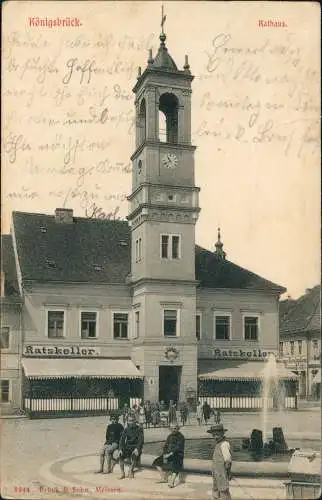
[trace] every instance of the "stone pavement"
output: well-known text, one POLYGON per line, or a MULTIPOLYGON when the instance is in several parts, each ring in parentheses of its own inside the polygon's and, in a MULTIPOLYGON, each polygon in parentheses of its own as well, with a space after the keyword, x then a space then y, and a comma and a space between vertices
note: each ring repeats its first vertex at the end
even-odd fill
MULTIPOLYGON (((2 424, 2 453, 1 472, 2 486, 1 493, 4 498, 40 499, 77 498, 98 499, 98 498, 123 500, 130 498, 141 500, 168 498, 177 499, 205 500, 210 499, 211 479, 209 473, 199 474, 193 468, 189 468, 185 483, 170 490, 166 484, 156 484, 158 476, 156 471, 146 466, 151 459, 146 456, 146 463, 142 460, 144 467, 137 474, 134 480, 118 480, 119 469, 117 464, 114 474, 108 475, 94 474, 99 465, 98 451, 103 443, 107 421, 107 417, 88 417, 84 418, 46 419, 39 420, 17 419, 5 420, 2 424)), ((320 429, 320 415, 316 412, 305 412, 305 418, 298 412, 289 412, 282 419, 274 413, 268 417, 269 429, 278 424, 283 425, 289 446, 293 446, 297 443, 303 448, 314 447, 319 449, 320 429)), ((259 469, 253 477, 247 477, 243 474, 234 477, 231 483, 231 492, 233 500, 244 499, 268 500, 285 498, 284 477, 264 477, 259 469)), ((228 429, 227 437, 249 435, 251 429, 261 425, 261 418, 259 414, 223 414, 223 423, 228 429)), ((209 437, 206 426, 197 427, 194 422, 182 429, 186 438, 202 438, 209 437)), ((169 429, 150 429, 145 431, 145 442, 165 440, 169 429)), ((250 463, 245 463, 245 474, 252 467, 250 463)))
MULTIPOLYGON (((40 470, 40 478, 47 488, 57 488, 57 493, 63 496, 67 494, 74 496, 90 497, 94 499, 101 498, 112 498, 125 499, 136 498, 141 500, 146 499, 159 499, 163 498, 176 499, 206 500, 211 498, 212 477, 208 475, 198 474, 187 474, 185 481, 173 489, 169 489, 168 484, 157 484, 158 475, 155 470, 144 468, 136 473, 134 479, 119 480, 119 469, 116 464, 114 472, 110 475, 94 474, 98 464, 98 457, 93 455, 82 456, 69 458, 49 464, 45 464, 40 470)), ((285 489, 283 481, 274 479, 246 478, 234 478, 231 482, 231 493, 233 500, 254 499, 258 500, 285 499, 285 489)))

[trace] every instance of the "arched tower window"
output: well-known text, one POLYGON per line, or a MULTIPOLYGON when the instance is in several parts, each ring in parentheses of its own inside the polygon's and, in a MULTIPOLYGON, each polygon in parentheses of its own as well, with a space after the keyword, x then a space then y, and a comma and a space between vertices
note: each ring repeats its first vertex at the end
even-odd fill
POLYGON ((176 96, 169 93, 165 93, 160 97, 159 104, 159 140, 163 142, 176 143, 178 142, 178 100, 176 96))
POLYGON ((146 138, 146 104, 145 99, 142 99, 139 110, 138 124, 139 126, 139 143, 141 144, 146 138))

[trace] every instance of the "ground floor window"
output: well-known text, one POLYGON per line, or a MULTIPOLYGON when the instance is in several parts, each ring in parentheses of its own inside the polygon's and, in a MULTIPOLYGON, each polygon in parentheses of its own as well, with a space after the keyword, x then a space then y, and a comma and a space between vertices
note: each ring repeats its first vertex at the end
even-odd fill
POLYGON ((6 403, 10 402, 10 381, 8 380, 1 380, 1 395, 0 393, 1 401, 2 403, 6 403))

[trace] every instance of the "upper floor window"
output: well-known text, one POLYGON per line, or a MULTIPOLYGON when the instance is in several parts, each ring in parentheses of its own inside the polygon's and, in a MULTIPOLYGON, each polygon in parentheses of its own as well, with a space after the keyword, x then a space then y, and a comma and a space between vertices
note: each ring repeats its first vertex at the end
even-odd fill
POLYGON ((181 255, 181 240, 180 235, 162 234, 161 237, 161 249, 160 247, 161 258, 166 259, 180 259, 181 255))
POLYGON ((300 356, 302 353, 302 340, 298 340, 298 350, 300 356))
POLYGON ((196 336, 197 340, 200 340, 201 336, 201 314, 199 313, 200 314, 196 314, 196 336))
POLYGON ((113 313, 113 333, 114 339, 127 339, 128 337, 128 313, 113 313))
POLYGON ((215 316, 215 339, 218 340, 229 340, 230 338, 231 321, 231 317, 229 314, 221 313, 216 313, 215 316))
POLYGON ((8 380, 1 380, 1 391, 0 398, 1 402, 6 403, 10 402, 10 381, 8 380))
POLYGON ((81 312, 81 338, 85 339, 92 338, 96 338, 97 336, 97 313, 95 312, 81 312))
POLYGON ((259 316, 257 315, 246 315, 243 317, 244 321, 244 336, 245 340, 256 341, 258 340, 259 336, 259 316))
POLYGON ((313 351, 313 355, 314 359, 319 359, 319 344, 317 339, 313 339, 312 342, 313 351))
POLYGON ((293 355, 294 355, 294 341, 290 341, 290 354, 293 355))
POLYGON ((10 343, 10 331, 9 327, 1 327, 0 336, 0 348, 3 349, 9 349, 10 343))
POLYGON ((60 338, 64 336, 64 322, 65 320, 64 315, 64 311, 59 311, 54 310, 56 311, 48 311, 47 327, 48 337, 51 338, 60 338))
POLYGON ((137 263, 141 261, 142 259, 142 239, 140 236, 135 242, 135 262, 137 263))
POLYGON ((283 342, 279 342, 279 353, 280 357, 283 357, 283 342))
POLYGON ((4 296, 5 294, 5 274, 2 270, 1 272, 1 296, 4 296))
POLYGON ((169 93, 165 93, 161 95, 159 102, 159 139, 161 142, 176 143, 178 142, 178 101, 177 97, 173 94, 169 93))
POLYGON ((134 326, 135 338, 138 338, 140 334, 140 313, 139 311, 135 311, 135 324, 134 326))
POLYGON ((178 310, 172 309, 165 309, 163 312, 163 332, 164 336, 172 337, 177 336, 178 336, 178 310))

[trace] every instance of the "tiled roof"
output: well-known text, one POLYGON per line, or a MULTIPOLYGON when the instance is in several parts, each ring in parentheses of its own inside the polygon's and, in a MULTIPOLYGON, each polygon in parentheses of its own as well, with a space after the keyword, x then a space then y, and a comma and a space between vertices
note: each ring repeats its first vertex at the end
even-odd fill
POLYGON ((57 223, 54 216, 19 212, 13 212, 13 219, 17 248, 22 275, 24 280, 34 280, 40 282, 54 281, 71 282, 123 283, 130 270, 130 231, 127 221, 102 220, 74 217, 72 224, 62 223, 57 223))
POLYGON ((202 287, 211 288, 225 288, 242 289, 257 290, 274 291, 281 293, 287 291, 283 287, 267 280, 229 261, 225 259, 218 258, 214 253, 199 246, 196 246, 196 279, 200 281, 202 287))
MULTIPOLYGON (((108 283, 124 283, 130 272, 131 254, 131 241, 130 228, 127 221, 104 220, 74 217, 72 224, 57 223, 54 216, 19 212, 13 212, 13 218, 17 247, 23 280, 77 282, 108 283)), ((227 288, 276 291, 281 294, 285 289, 252 273, 226 260, 220 260, 211 252, 196 245, 196 279, 200 281, 202 287, 215 288, 227 288)))
POLYGON ((283 301, 283 303, 290 302, 287 308, 284 304, 281 311, 280 307, 280 333, 285 334, 300 332, 311 331, 320 329, 320 306, 321 300, 320 295, 322 286, 318 285, 309 290, 302 296, 298 299, 294 301, 283 301))
POLYGON ((20 296, 17 277, 16 267, 13 246, 12 239, 12 235, 1 235, 1 270, 4 274, 4 281, 5 285, 4 288, 5 296, 12 298, 20 296))

